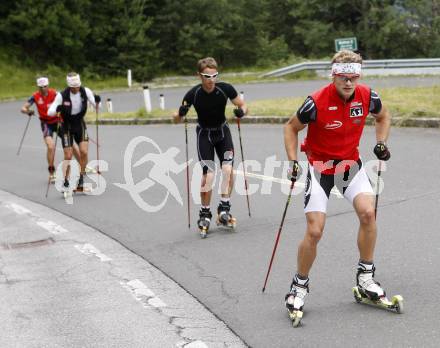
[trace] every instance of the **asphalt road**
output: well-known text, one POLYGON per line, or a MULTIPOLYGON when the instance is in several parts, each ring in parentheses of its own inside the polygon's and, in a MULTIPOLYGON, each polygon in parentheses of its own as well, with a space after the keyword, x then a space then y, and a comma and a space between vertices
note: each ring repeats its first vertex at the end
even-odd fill
MULTIPOLYGON (((207 240, 201 240, 195 228, 198 206, 191 202, 192 230, 187 229, 186 208, 170 195, 164 207, 157 212, 146 212, 137 205, 128 192, 113 184, 124 183, 124 154, 130 141, 138 136, 149 137, 165 152, 173 146, 181 149, 175 160, 179 165, 185 161, 184 129, 182 125, 164 126, 104 126, 100 128, 101 158, 108 162, 109 168, 103 175, 107 185, 104 194, 96 196, 73 196, 73 204, 66 204, 62 196, 51 187, 48 200, 44 198, 47 179, 44 147, 37 121, 33 119, 20 156, 15 155, 26 119, 18 114, 15 103, 0 104, 3 133, 0 144, 3 153, 0 188, 57 210, 94 227, 152 263, 184 287, 230 327, 249 345, 255 347, 330 346, 437 346, 439 341, 438 322, 440 281, 437 275, 437 266, 440 262, 440 236, 438 232, 440 193, 438 182, 440 137, 437 129, 393 129, 390 141, 392 156, 387 169, 382 175, 385 185, 380 197, 378 214, 379 234, 376 252, 377 278, 385 287, 389 295, 402 294, 405 300, 406 314, 400 315, 355 303, 351 293, 358 256, 356 248, 357 219, 348 202, 333 195, 329 205, 325 234, 319 246, 319 254, 311 274, 311 292, 307 300, 302 328, 291 328, 283 303, 295 268, 296 248, 304 233, 305 223, 302 208, 302 194, 294 196, 289 209, 276 258, 265 294, 261 290, 282 212, 287 197, 288 185, 274 182, 269 190, 270 181, 249 176, 249 183, 260 188, 250 198, 252 218, 248 218, 245 197, 234 192, 231 210, 238 220, 236 232, 224 231, 214 227, 207 240)), ((241 127, 246 157, 264 164, 268 157, 275 156, 279 160, 285 159, 281 126, 247 125, 241 127)), ((161 184, 155 183, 139 196, 150 205, 159 205, 168 192, 161 184)), ((360 150, 365 161, 373 160, 374 128, 366 128, 360 150)), ((132 169, 135 184, 151 175, 152 162, 132 169)), ((181 199, 185 202, 185 170, 176 174, 171 172, 168 177, 177 184, 181 199)), ((132 163, 148 153, 159 153, 150 143, 142 143, 135 149, 132 163)), ((194 126, 190 126, 190 158, 196 159, 194 126)), ((235 145, 239 149, 236 126, 231 126, 235 145)), ((284 169, 276 168, 271 176, 281 178, 284 169)), ((237 188, 243 187, 242 177, 237 175, 237 188)), ((279 90, 279 95, 292 88, 289 84, 279 90)), ((215 194, 211 207, 216 208, 219 197, 215 194)), ((251 172, 262 175, 264 171, 255 167, 251 172)), ((198 165, 191 164, 191 174, 197 171, 198 165)), ((435 83, 430 78, 422 83, 435 83)), ((62 156, 59 148, 56 159, 62 156)), ((316 82, 308 82, 308 89, 316 82)), ((89 134, 94 137, 93 126, 89 134)))

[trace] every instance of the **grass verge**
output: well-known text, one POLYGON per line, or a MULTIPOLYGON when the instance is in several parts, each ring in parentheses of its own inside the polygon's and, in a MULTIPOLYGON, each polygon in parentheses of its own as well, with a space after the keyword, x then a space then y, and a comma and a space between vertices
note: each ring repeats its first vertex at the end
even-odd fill
MULTIPOLYGON (((440 85, 437 86, 427 87, 403 88, 404 87, 382 89, 378 91, 382 101, 390 111, 392 116, 405 118, 430 117, 440 118, 440 85)), ((250 114, 260 116, 290 116, 298 109, 304 100, 303 96, 295 98, 283 98, 254 101, 248 103, 250 114)), ((132 118, 143 119, 148 118, 171 117, 172 113, 177 110, 171 109, 161 110, 157 109, 153 110, 151 114, 146 113, 145 109, 141 109, 135 112, 112 114, 103 112, 99 118, 110 119, 128 119, 132 118)), ((226 110, 226 115, 232 115, 232 105, 229 103, 226 110)), ((189 117, 197 117, 193 107, 188 114, 189 117)), ((95 114, 87 114, 87 120, 95 120, 95 114)))
MULTIPOLYGON (((49 77, 51 87, 60 90, 64 89, 66 85, 65 77, 68 71, 59 67, 54 66, 40 67, 30 67, 28 62, 21 61, 4 50, 0 48, 0 80, 5 83, 0 84, 0 100, 20 99, 29 97, 36 89, 36 83, 35 81, 38 76, 45 76, 49 77)), ((264 78, 260 76, 264 73, 280 67, 275 65, 271 67, 247 67, 245 71, 238 69, 234 71, 230 70, 220 70, 221 76, 227 79, 229 83, 237 84, 285 81, 318 78, 315 72, 311 71, 307 71, 278 78, 264 78)), ((97 91, 120 89, 128 89, 126 75, 110 77, 104 77, 85 71, 78 71, 84 84, 93 90, 97 91)), ((195 84, 199 81, 195 74, 192 76, 169 76, 164 73, 163 76, 156 78, 151 81, 144 82, 152 88, 158 88, 168 86, 191 86, 195 84)), ((291 60, 284 62, 281 66, 288 64, 293 64, 303 60, 294 56, 291 60)), ((143 83, 133 82, 132 88, 141 88, 143 83)))

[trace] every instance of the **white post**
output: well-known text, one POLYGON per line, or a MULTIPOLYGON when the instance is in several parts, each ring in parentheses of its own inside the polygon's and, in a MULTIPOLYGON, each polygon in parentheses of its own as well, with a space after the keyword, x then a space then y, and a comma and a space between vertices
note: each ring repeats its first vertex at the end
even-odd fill
POLYGON ((160 109, 163 110, 165 109, 165 98, 163 94, 160 94, 159 99, 160 109))
POLYGON ((127 72, 127 77, 128 87, 131 88, 132 86, 132 74, 131 69, 128 69, 127 72))
POLYGON ((147 113, 151 113, 152 109, 151 102, 150 92, 148 86, 146 85, 143 86, 143 91, 145 106, 147 113))
POLYGON ((107 101, 107 109, 108 113, 113 113, 112 101, 111 98, 108 98, 107 101))
POLYGON ((244 92, 242 91, 240 91, 240 97, 244 102, 244 92))

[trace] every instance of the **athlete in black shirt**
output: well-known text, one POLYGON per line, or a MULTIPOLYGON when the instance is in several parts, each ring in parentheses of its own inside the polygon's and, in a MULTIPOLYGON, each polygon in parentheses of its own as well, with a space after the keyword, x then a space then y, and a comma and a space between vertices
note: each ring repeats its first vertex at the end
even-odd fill
POLYGON ((174 114, 176 121, 184 117, 192 105, 196 111, 198 124, 196 128, 198 157, 203 169, 203 174, 201 186, 201 202, 200 217, 198 222, 200 229, 206 231, 209 226, 212 215, 210 211, 210 204, 215 167, 214 156, 214 151, 220 160, 223 177, 221 199, 217 210, 219 223, 230 226, 234 220, 230 213, 230 196, 233 185, 233 171, 234 147, 229 127, 225 115, 225 110, 228 99, 237 107, 234 111, 235 116, 240 118, 247 114, 247 107, 243 100, 239 97, 234 87, 228 83, 216 81, 218 75, 217 64, 214 58, 208 57, 198 61, 197 68, 201 83, 190 89, 184 97, 178 112, 174 114))

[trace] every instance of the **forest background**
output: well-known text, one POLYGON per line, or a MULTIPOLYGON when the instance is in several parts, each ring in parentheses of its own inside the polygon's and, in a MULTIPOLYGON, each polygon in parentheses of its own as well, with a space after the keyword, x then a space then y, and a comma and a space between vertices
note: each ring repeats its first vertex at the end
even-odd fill
POLYGON ((205 56, 214 56, 222 68, 231 71, 280 66, 308 59, 329 59, 334 52, 334 38, 357 37, 360 54, 366 59, 440 57, 440 0, 434 0, 351 0, 311 1, 297 0, 189 0, 185 1, 169 0, 118 0, 96 1, 91 0, 59 1, 16 0, 0 2, 0 62, 23 66, 42 72, 54 74, 74 70, 95 80, 115 76, 126 76, 127 69, 132 69, 134 80, 145 81, 158 76, 194 74, 196 61, 205 56))

